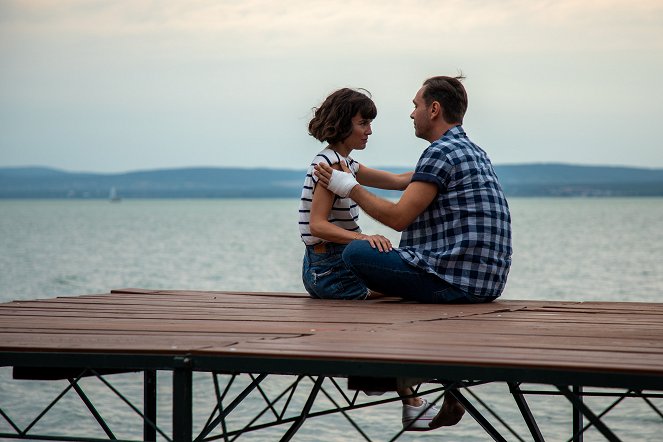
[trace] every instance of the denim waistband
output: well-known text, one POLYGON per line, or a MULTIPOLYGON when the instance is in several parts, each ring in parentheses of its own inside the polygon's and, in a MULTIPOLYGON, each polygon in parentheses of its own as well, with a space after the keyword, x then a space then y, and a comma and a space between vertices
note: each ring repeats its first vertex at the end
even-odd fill
POLYGON ((347 244, 341 244, 329 242, 318 243, 320 244, 311 245, 307 245, 306 248, 307 252, 319 254, 338 254, 342 253, 347 246, 347 244))

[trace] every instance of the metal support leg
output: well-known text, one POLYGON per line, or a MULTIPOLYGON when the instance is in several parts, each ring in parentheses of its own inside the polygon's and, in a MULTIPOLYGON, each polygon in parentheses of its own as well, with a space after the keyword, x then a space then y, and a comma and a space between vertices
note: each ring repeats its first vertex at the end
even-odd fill
POLYGON ((642 390, 633 390, 634 394, 638 397, 642 398, 649 406, 659 417, 663 418, 663 414, 651 401, 646 395, 644 395, 642 390))
POLYGON ((192 442, 192 370, 188 367, 179 367, 174 370, 173 375, 173 438, 174 442, 192 442))
POLYGON ((544 442, 544 439, 533 415, 524 396, 519 388, 519 384, 510 382, 508 382, 509 388, 517 404, 522 416, 528 427, 534 441, 539 442, 544 442))
POLYGON ((324 378, 323 376, 319 376, 316 380, 308 399, 302 410, 300 415, 282 438, 280 442, 286 442, 291 440, 306 419, 314 403, 316 397, 321 388, 324 378))
POLYGON ((154 370, 144 370, 144 408, 143 431, 143 441, 156 441, 156 437, 157 401, 157 372, 154 370))
POLYGON ((227 406, 223 407, 221 402, 221 398, 218 398, 219 402, 217 405, 219 412, 219 416, 206 425, 196 439, 196 441, 201 440, 208 436, 219 424, 222 424, 224 429, 223 432, 225 436, 225 418, 269 375, 265 374, 261 374, 255 379, 227 406))
POLYGON ((574 408, 577 408, 582 414, 585 417, 595 426, 608 441, 613 442, 620 442, 620 439, 603 423, 600 418, 595 415, 584 403, 581 399, 572 392, 571 392, 567 386, 557 386, 558 390, 573 404, 574 408))
POLYGON ((70 384, 82 400, 95 419, 109 438, 111 440, 115 440, 116 438, 102 417, 89 399, 85 394, 82 389, 78 384, 79 379, 68 378, 70 384))
MULTIPOLYGON (((572 413, 573 425, 573 442, 583 442, 584 436, 583 425, 584 427, 583 415, 579 408, 574 405, 572 413)), ((578 399, 581 403, 583 401, 582 394, 582 386, 573 386, 573 393, 578 399)))
POLYGON ((462 395, 458 389, 450 389, 446 394, 451 394, 462 404, 465 409, 484 429, 495 441, 500 442, 507 442, 506 440, 484 416, 475 408, 470 401, 462 395))

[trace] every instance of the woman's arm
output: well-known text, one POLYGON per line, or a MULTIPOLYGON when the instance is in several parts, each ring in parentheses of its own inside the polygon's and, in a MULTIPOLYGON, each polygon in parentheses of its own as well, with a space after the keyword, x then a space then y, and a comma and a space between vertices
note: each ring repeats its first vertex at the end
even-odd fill
POLYGON ((328 190, 321 186, 316 185, 311 206, 310 221, 310 230, 312 235, 330 242, 346 244, 356 239, 360 239, 361 233, 349 231, 329 222, 328 219, 334 199, 334 194, 328 190))
POLYGON ((365 186, 383 189, 394 190, 403 190, 407 187, 411 180, 413 173, 412 171, 399 174, 367 167, 360 163, 358 172, 356 174, 357 181, 361 184, 365 186))
POLYGON ((310 216, 310 230, 312 235, 330 242, 342 244, 346 244, 354 240, 368 240, 372 247, 376 248, 380 251, 388 251, 392 249, 391 241, 382 235, 366 235, 359 232, 350 231, 333 224, 328 221, 335 195, 322 186, 315 185, 310 216))

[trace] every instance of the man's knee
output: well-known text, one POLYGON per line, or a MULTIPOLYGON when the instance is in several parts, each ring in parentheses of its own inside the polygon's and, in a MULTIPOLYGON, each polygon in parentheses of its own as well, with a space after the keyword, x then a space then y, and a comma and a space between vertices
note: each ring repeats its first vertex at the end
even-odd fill
POLYGON ((342 258, 347 267, 353 268, 357 264, 362 261, 368 258, 368 255, 372 253, 373 250, 368 241, 364 240, 354 240, 347 245, 344 250, 342 254, 342 258))

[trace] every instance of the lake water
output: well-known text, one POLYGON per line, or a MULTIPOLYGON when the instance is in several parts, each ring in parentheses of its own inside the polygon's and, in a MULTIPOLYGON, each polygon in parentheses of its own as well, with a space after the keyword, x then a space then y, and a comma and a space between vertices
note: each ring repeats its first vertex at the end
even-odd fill
MULTIPOLYGON (((299 274, 303 249, 297 230, 297 199, 214 199, 210 200, 125 200, 119 203, 95 200, 0 200, 0 303, 14 300, 108 292, 112 288, 131 287, 162 289, 270 291, 304 291, 299 274)), ((663 302, 663 198, 603 199, 509 199, 513 221, 513 265, 503 299, 529 299, 663 302)), ((663 423, 641 400, 630 399, 608 415, 607 423, 626 440, 658 440, 663 423)), ((10 383, 11 370, 4 368, 0 370, 0 410, 18 410, 18 421, 35 417, 32 403, 58 394, 51 383, 10 383)), ((541 425, 548 440, 568 440, 569 406, 562 398, 528 397, 535 412, 542 410, 541 425)), ((331 441, 360 440, 346 423, 333 417, 308 421, 294 440, 301 441, 331 441)), ((457 428, 403 436, 400 440, 488 440, 473 419, 466 417, 457 428)), ((376 441, 384 428, 398 428, 401 410, 397 403, 359 413, 376 441)), ((74 418, 80 431, 97 425, 78 416, 84 414, 74 396, 70 406, 54 407, 43 424, 69 432, 74 418)), ((497 386, 487 386, 476 390, 502 410, 515 408, 512 400, 497 386)), ((366 233, 382 233, 397 244, 398 234, 364 216, 359 221, 366 233)), ((130 393, 140 395, 142 378, 127 374, 117 382, 130 393)), ((126 412, 115 409, 100 398, 110 417, 122 423, 126 412)), ((196 376, 197 389, 204 392, 195 400, 206 402, 205 386, 209 379, 196 376)), ((160 374, 160 391, 166 398, 170 385, 167 374, 160 374)), ((275 440, 281 436, 257 433, 243 440, 275 440)), ((170 421, 166 402, 158 404, 161 423, 170 421)), ((603 440, 601 436, 589 432, 584 440, 603 440)), ((0 431, 7 431, 8 423, 0 416, 0 431)), ((528 440, 526 429, 517 423, 521 436, 528 440)), ((515 409, 509 422, 519 421, 515 409)), ((125 437, 137 437, 130 429, 125 437)))

